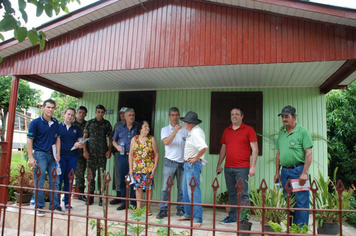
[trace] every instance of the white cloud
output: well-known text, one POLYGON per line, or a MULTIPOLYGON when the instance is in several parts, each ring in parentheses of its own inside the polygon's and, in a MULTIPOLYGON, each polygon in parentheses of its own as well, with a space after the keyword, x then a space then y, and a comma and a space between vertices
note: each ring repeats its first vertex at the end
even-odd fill
POLYGON ((335 6, 337 6, 349 8, 356 9, 356 1, 348 0, 310 0, 310 2, 313 2, 325 4, 335 6))

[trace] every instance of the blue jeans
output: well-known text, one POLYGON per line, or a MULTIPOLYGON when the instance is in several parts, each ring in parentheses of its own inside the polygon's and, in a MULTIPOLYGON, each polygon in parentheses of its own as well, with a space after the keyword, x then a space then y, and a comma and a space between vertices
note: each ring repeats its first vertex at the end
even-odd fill
MULTIPOLYGON (((298 166, 293 169, 282 168, 281 173, 281 180, 283 188, 286 184, 289 178, 290 179, 299 179, 304 167, 304 165, 300 165, 302 166, 298 166)), ((309 208, 309 191, 300 191, 294 193, 295 197, 295 201, 296 203, 294 207, 295 208, 309 208)), ((295 211, 290 214, 294 216, 293 223, 297 224, 301 224, 300 226, 301 228, 304 224, 308 225, 309 217, 309 211, 295 211)), ((285 188, 284 191, 285 193, 285 188)))
MULTIPOLYGON (((192 195, 191 187, 189 185, 192 178, 193 177, 195 177, 196 185, 195 189, 194 190, 194 197, 193 202, 195 203, 202 203, 201 198, 200 179, 202 168, 202 163, 203 162, 199 161, 198 162, 194 162, 193 164, 188 163, 184 163, 184 183, 183 198, 184 202, 188 203, 192 203, 191 199, 192 195)), ((193 218, 194 222, 198 223, 202 223, 203 222, 203 218, 202 217, 203 211, 202 206, 194 206, 193 209, 193 218)), ((184 205, 184 210, 185 212, 184 217, 187 218, 191 218, 191 206, 189 205, 184 205)))
MULTIPOLYGON (((225 180, 228 192, 229 198, 229 205, 237 205, 237 191, 236 187, 235 187, 240 177, 242 179, 243 185, 244 187, 241 192, 241 205, 245 205, 249 206, 250 204, 248 192, 248 179, 249 169, 248 167, 244 168, 235 168, 225 167, 224 172, 225 176, 225 180)), ((228 216, 235 221, 237 220, 237 208, 230 208, 228 216)), ((243 217, 243 212, 241 209, 240 214, 240 218, 242 221, 243 217)))
MULTIPOLYGON (((120 155, 120 153, 118 151, 117 154, 116 158, 118 158, 118 168, 120 176, 120 197, 126 197, 126 186, 125 177, 129 172, 129 168, 128 155, 120 155)), ((129 188, 129 194, 130 198, 135 198, 135 192, 133 188, 133 185, 130 185, 129 188)), ((136 206, 136 201, 131 201, 131 205, 136 206)), ((120 205, 125 206, 126 202, 127 201, 122 201, 120 205)))
MULTIPOLYGON (((78 162, 78 156, 61 156, 60 164, 62 173, 60 176, 60 179, 59 190, 61 190, 63 182, 64 180, 64 191, 68 192, 69 190, 69 175, 71 170, 73 169, 73 174, 75 173, 78 162)), ((64 201, 66 206, 69 202, 69 194, 65 194, 64 201)))
MULTIPOLYGON (((171 176, 172 176, 174 182, 174 180, 175 176, 177 180, 177 201, 179 202, 183 202, 183 191, 184 169, 184 163, 179 163, 166 158, 165 159, 163 169, 163 178, 162 191, 160 199, 162 201, 168 201, 168 197, 169 197, 167 181, 170 175, 171 176)), ((168 211, 168 204, 166 203, 159 203, 160 210, 168 211)), ((177 205, 177 211, 183 211, 185 206, 181 205, 177 205)))
MULTIPOLYGON (((34 151, 33 156, 36 161, 37 164, 34 173, 35 189, 37 186, 37 177, 36 172, 39 167, 41 171, 41 175, 39 177, 38 184, 38 188, 40 189, 44 189, 44 185, 46 173, 47 171, 49 184, 49 189, 52 190, 53 188, 52 184, 53 182, 52 172, 55 167, 55 161, 52 153, 48 153, 40 151, 34 151)), ((49 193, 50 200, 50 204, 49 208, 50 210, 53 202, 54 207, 56 207, 60 205, 59 198, 59 193, 54 193, 54 199, 52 199, 52 192, 49 193)), ((44 207, 45 202, 44 201, 44 192, 39 190, 38 193, 37 202, 37 206, 40 207, 44 207)), ((60 176, 56 176, 54 190, 58 190, 59 186, 60 176)), ((36 190, 34 196, 36 197, 36 190)))

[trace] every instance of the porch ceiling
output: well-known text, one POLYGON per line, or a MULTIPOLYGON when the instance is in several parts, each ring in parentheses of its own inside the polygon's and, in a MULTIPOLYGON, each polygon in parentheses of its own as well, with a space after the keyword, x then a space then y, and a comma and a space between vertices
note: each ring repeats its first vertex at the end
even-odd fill
MULTIPOLYGON (((269 12, 294 17, 307 19, 335 24, 344 25, 355 27, 356 25, 356 11, 352 9, 346 9, 337 7, 333 7, 319 4, 302 1, 284 0, 192 0, 194 1, 211 2, 211 3, 227 5, 269 12)), ((145 3, 153 1, 154 0, 108 0, 94 3, 84 8, 73 12, 65 16, 38 27, 38 29, 44 31, 49 40, 58 36, 64 34, 100 19, 104 18, 121 11, 128 9, 137 5, 145 6, 145 3)), ((21 43, 14 39, 11 39, 3 43, 0 43, 0 55, 4 58, 23 50, 32 47, 28 39, 21 43)))
MULTIPOLYGON (((58 84, 62 85, 81 92, 110 91, 151 90, 180 89, 215 88, 244 87, 319 87, 346 62, 344 61, 330 61, 328 62, 296 63, 285 63, 273 64, 213 66, 182 67, 150 69, 128 70, 74 73, 54 74, 40 74, 38 75, 58 84)), ((339 85, 348 84, 347 81, 353 81, 356 76, 354 72, 339 85)))

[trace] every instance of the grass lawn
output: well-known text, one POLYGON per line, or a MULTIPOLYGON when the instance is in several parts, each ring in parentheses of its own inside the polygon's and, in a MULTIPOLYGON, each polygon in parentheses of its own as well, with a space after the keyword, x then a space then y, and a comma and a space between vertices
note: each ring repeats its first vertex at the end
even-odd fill
POLYGON ((12 152, 11 165, 11 173, 19 173, 21 165, 22 165, 26 168, 29 168, 27 162, 24 157, 23 153, 21 152, 12 152))

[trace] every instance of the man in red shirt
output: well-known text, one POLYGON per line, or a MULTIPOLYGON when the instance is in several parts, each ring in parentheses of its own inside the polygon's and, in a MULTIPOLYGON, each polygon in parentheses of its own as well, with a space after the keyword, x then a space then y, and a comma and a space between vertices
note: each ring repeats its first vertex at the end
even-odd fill
MULTIPOLYGON (((225 172, 225 180, 228 192, 230 205, 237 205, 237 190, 235 187, 237 182, 241 177, 244 187, 241 193, 241 205, 249 205, 248 186, 247 182, 248 180, 248 176, 254 176, 258 153, 257 137, 253 128, 247 125, 242 122, 244 115, 242 108, 236 107, 231 110, 231 119, 232 125, 225 129, 221 141, 222 146, 220 151, 218 165, 217 163, 216 174, 222 173, 221 165, 225 158, 226 157, 224 174, 225 172), (250 159, 251 149, 252 151, 252 162, 250 166, 250 159)), ((221 224, 236 223, 237 213, 237 208, 231 208, 228 215, 224 220, 220 221, 221 224)), ((241 222, 243 221, 247 222, 249 219, 241 213, 241 222)))

